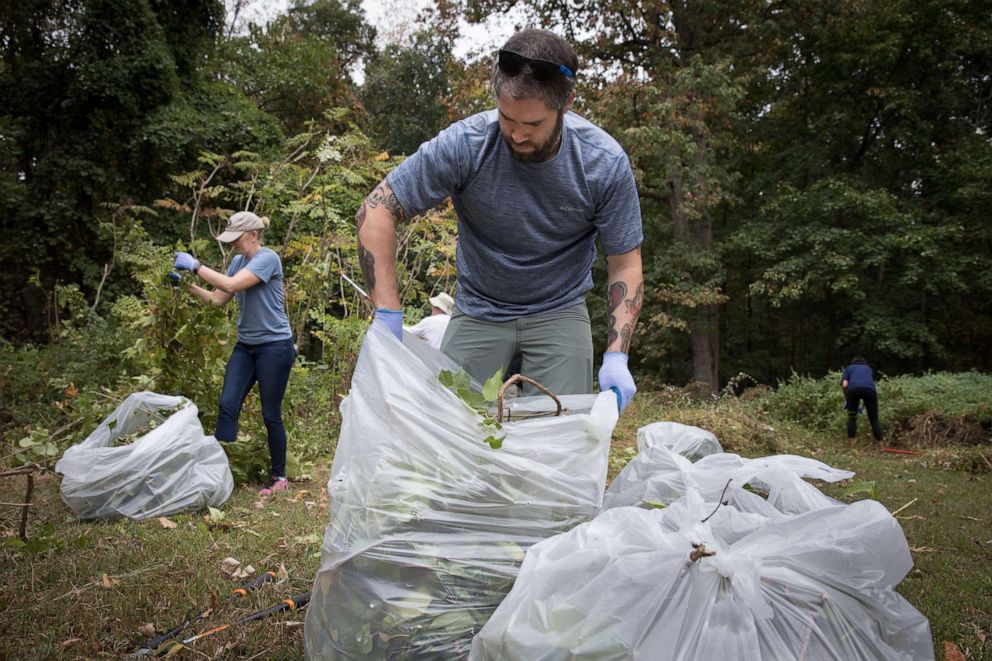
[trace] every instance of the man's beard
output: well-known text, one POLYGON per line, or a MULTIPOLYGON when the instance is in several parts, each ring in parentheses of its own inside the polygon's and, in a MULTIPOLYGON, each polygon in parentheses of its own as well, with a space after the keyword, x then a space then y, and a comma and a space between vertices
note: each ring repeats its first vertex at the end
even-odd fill
POLYGON ((562 133, 564 111, 559 111, 556 122, 555 128, 548 140, 540 145, 536 145, 532 151, 524 153, 520 153, 515 149, 511 139, 504 135, 502 135, 514 159, 523 162, 539 162, 547 160, 556 153, 559 146, 562 133))

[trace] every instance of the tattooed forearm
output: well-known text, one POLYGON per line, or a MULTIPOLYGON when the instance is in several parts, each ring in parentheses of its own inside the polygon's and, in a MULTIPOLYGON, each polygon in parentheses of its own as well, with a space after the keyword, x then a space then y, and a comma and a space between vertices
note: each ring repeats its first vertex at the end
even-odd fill
POLYGON ((615 313, 626 296, 627 288, 625 283, 621 282, 617 282, 610 285, 608 292, 607 308, 608 322, 608 328, 607 347, 612 346, 618 337, 617 328, 617 321, 615 313))
POLYGON ((620 332, 621 340, 621 346, 620 350, 624 353, 629 353, 629 350, 632 338, 632 324, 626 322, 623 326, 620 332))
POLYGON ((637 319, 643 303, 643 281, 636 288, 633 298, 625 301, 628 313, 632 316, 632 323, 637 319))
POLYGON ((628 354, 632 342, 633 332, 643 301, 643 282, 638 283, 632 298, 627 298, 628 288, 627 283, 619 281, 610 285, 608 292, 607 312, 608 316, 608 327, 607 344, 608 350, 618 350, 628 354), (623 305, 624 318, 621 322, 617 317, 617 313, 623 305), (619 339, 619 347, 614 346, 619 339))
POLYGON ((369 208, 375 208, 381 205, 394 217, 397 222, 404 222, 407 217, 405 211, 384 179, 369 195, 365 200, 365 204, 369 208))
POLYGON ((359 240, 358 245, 359 261, 370 295, 375 289, 376 282, 375 271, 375 257, 359 240))

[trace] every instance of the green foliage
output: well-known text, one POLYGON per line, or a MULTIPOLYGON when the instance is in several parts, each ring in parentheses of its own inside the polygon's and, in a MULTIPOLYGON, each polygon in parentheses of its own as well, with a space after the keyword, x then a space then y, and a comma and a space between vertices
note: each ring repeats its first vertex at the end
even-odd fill
POLYGON ((842 493, 846 496, 850 496, 862 494, 871 499, 878 500, 880 496, 878 487, 876 481, 858 480, 851 483, 842 493))
POLYGON ((450 94, 446 77, 450 61, 452 44, 436 31, 426 29, 415 34, 409 45, 390 44, 372 58, 365 69, 366 80, 359 97, 368 111, 371 135, 390 153, 412 154, 421 143, 432 138, 448 124, 448 115, 441 101, 450 94))
POLYGON ((183 30, 174 29, 169 9, 140 0, 58 3, 35 1, 5 5, 0 15, 0 57, 0 95, 4 100, 0 126, 6 129, 3 136, 0 210, 5 218, 5 237, 0 259, 20 266, 0 273, 0 297, 9 307, 0 325, 5 337, 45 340, 46 320, 36 312, 52 309, 51 292, 59 281, 76 283, 87 296, 100 286, 112 249, 98 234, 104 202, 122 200, 159 185, 164 173, 133 157, 142 129, 151 116, 178 96, 193 53, 204 48, 202 41, 216 29, 220 2, 196 2, 197 10, 183 16, 183 30), (177 57, 185 63, 177 72, 177 57), (185 37, 200 43, 182 42, 185 37))
POLYGON ((259 109, 278 118, 286 130, 294 133, 303 130, 309 122, 325 125, 327 108, 350 105, 352 94, 349 88, 348 69, 358 61, 371 53, 375 31, 365 20, 357 1, 320 0, 305 2, 297 0, 286 15, 278 16, 266 26, 250 25, 247 35, 233 37, 221 51, 215 64, 221 75, 255 103, 259 109))
POLYGON ((481 392, 473 390, 471 386, 471 377, 462 368, 456 374, 446 370, 440 370, 438 377, 440 383, 454 391, 463 403, 482 418, 480 424, 487 436, 482 440, 494 449, 499 449, 502 445, 505 435, 497 437, 497 433, 503 428, 500 422, 489 413, 489 407, 491 403, 497 400, 499 391, 503 383, 502 378, 502 369, 495 372, 484 384, 481 392))
MULTIPOLYGON (((304 475, 333 449, 339 423, 337 405, 349 388, 353 366, 368 324, 368 305, 337 276, 340 271, 359 279, 353 216, 362 199, 397 162, 382 155, 353 125, 350 111, 338 109, 327 113, 335 124, 349 127, 339 133, 307 132, 286 141, 275 155, 243 150, 232 154, 202 153, 195 169, 171 174, 173 189, 159 199, 156 210, 132 204, 118 206, 99 229, 113 249, 108 268, 127 288, 103 291, 105 305, 93 306, 77 283, 56 285, 51 296, 58 319, 49 346, 21 348, 0 343, 0 400, 5 405, 3 422, 12 431, 6 454, 20 453, 22 460, 52 458, 91 431, 128 393, 144 389, 186 396, 197 404, 206 433, 212 432, 226 363, 237 336, 235 303, 220 310, 203 304, 166 280, 175 250, 191 250, 202 261, 223 271, 231 256, 227 247, 212 240, 231 210, 250 206, 274 219, 266 240, 283 258, 288 317, 302 355, 291 375, 283 408, 289 443, 288 470, 292 476, 304 475), (161 243, 147 227, 176 227, 184 241, 161 243), (16 446, 20 438, 30 438, 30 445, 16 446)), ((402 293, 413 311, 454 276, 454 217, 449 210, 439 210, 412 222, 400 242, 406 258, 399 265, 402 293)), ((266 475, 268 452, 258 398, 253 392, 244 403, 239 441, 226 447, 236 479, 243 481, 266 475)))
MULTIPOLYGON (((984 426, 988 429, 992 422, 992 376, 972 372, 962 373, 930 373, 918 377, 910 376, 885 377, 878 380, 880 418, 885 429, 906 430, 913 427, 914 418, 930 412, 984 426)), ((831 372, 826 377, 814 378, 794 374, 788 381, 781 383, 775 391, 762 395, 759 400, 761 409, 774 418, 794 422, 819 431, 835 430, 839 433, 845 427, 847 414, 843 407, 844 400, 840 385, 840 372, 831 372)))

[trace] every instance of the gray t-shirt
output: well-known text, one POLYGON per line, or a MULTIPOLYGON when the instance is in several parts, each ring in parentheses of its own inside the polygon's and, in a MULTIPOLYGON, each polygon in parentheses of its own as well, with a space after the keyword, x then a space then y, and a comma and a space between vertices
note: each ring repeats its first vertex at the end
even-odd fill
POLYGON ((227 274, 230 278, 245 267, 263 282, 234 294, 239 306, 238 327, 238 340, 246 344, 253 345, 291 338, 292 334, 285 310, 283 276, 281 260, 275 252, 268 248, 263 247, 247 261, 242 254, 235 256, 228 268, 227 274))
POLYGON ((593 285, 591 267, 596 256, 596 235, 607 255, 622 254, 640 246, 643 237, 639 201, 629 161, 619 144, 606 132, 574 113, 566 113, 560 150, 553 159, 533 164, 515 160, 500 134, 496 109, 455 122, 387 175, 387 182, 410 217, 433 207, 450 195, 458 217, 458 307, 470 317, 490 321, 504 321, 568 307, 582 302, 593 285))

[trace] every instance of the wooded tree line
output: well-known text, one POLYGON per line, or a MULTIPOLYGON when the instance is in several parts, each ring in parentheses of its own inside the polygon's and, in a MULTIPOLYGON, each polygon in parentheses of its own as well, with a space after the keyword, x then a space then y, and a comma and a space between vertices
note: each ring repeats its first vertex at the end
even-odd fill
MULTIPOLYGON (((325 315, 349 314, 350 304, 330 286, 313 287, 351 259, 347 226, 361 199, 391 163, 455 119, 491 106, 488 79, 494 53, 453 56, 459 18, 477 21, 523 7, 537 24, 564 34, 581 53, 579 112, 608 129, 628 150, 638 180, 645 226, 645 303, 633 352, 638 372, 668 383, 700 382, 712 390, 742 371, 761 381, 840 368, 857 352, 887 373, 992 368, 992 12, 978 0, 727 0, 720 2, 439 0, 397 41, 385 42, 354 0, 298 0, 268 24, 234 29, 235 8, 210 0, 22 0, 0 8, 0 209, 4 229, 0 255, 0 329, 7 340, 45 342, 65 303, 62 287, 74 283, 95 318, 108 318, 115 300, 140 291, 139 280, 120 257, 135 222, 157 247, 189 245, 228 210, 250 207, 271 214, 290 271, 295 256, 310 265, 299 285, 334 300, 301 306, 301 333, 318 333, 325 315)), ((409 305, 419 307, 440 278, 450 278, 449 243, 430 248, 410 237, 403 245, 409 305)), ((443 212, 432 238, 449 242, 450 212, 443 212)), ((600 290, 589 299, 602 319, 600 290)))

